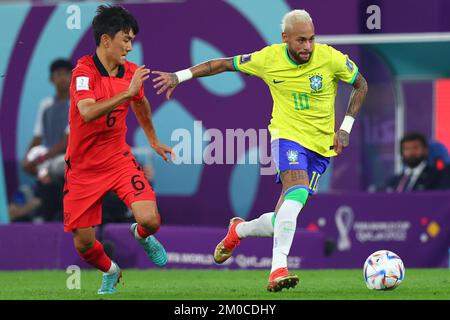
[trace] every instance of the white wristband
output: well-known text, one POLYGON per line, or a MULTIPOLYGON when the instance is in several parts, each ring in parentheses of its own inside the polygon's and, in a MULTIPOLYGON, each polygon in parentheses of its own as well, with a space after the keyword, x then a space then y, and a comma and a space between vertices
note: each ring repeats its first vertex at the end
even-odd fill
POLYGON ((353 124, 355 120, 352 116, 346 115, 341 125, 340 130, 342 130, 350 134, 353 124))
POLYGON ((190 69, 186 69, 179 71, 174 74, 177 76, 179 84, 180 83, 189 80, 193 77, 192 72, 191 73, 190 69))

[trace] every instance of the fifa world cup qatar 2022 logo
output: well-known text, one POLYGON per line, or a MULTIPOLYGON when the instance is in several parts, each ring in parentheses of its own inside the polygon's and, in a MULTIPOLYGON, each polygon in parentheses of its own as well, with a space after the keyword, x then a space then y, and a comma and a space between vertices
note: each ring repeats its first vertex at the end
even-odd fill
POLYGON ((408 233, 411 227, 411 221, 405 220, 388 221, 382 218, 372 221, 356 220, 356 219, 353 209, 349 206, 340 206, 335 213, 335 221, 338 234, 338 240, 337 247, 339 251, 346 251, 351 249, 352 245, 352 238, 354 237, 359 243, 392 241, 397 242, 407 241, 408 233))

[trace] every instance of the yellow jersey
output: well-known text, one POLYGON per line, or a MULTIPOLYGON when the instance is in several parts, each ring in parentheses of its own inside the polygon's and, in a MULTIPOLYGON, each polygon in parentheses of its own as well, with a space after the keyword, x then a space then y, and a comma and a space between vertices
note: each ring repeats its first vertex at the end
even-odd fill
POLYGON ((288 56, 287 43, 271 45, 250 54, 240 55, 234 57, 233 61, 235 69, 250 75, 254 75, 262 79, 269 87, 273 100, 273 106, 272 117, 268 128, 271 135, 271 141, 282 138, 298 142, 304 147, 326 157, 337 155, 330 147, 334 142, 335 110, 334 106, 339 80, 352 84, 355 80, 358 70, 356 64, 346 55, 328 45, 316 43, 308 63, 298 65, 288 56))

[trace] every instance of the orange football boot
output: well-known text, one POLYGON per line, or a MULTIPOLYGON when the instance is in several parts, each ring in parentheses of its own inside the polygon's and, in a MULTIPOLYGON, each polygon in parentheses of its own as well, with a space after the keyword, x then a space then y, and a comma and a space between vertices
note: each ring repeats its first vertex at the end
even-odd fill
POLYGON ((276 292, 280 291, 284 288, 289 289, 289 288, 293 288, 298 284, 299 280, 298 276, 293 274, 289 274, 287 268, 278 268, 270 274, 267 290, 271 292, 276 292))
POLYGON ((240 223, 245 222, 244 218, 235 217, 230 220, 227 234, 223 240, 216 246, 214 253, 214 260, 217 264, 221 264, 231 257, 233 250, 238 246, 240 242, 240 238, 238 236, 236 232, 236 226, 240 223))

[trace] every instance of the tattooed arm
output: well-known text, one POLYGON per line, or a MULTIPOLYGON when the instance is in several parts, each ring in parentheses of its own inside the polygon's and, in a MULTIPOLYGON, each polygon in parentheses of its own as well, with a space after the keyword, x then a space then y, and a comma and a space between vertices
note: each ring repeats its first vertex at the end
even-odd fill
POLYGON ((226 71, 236 71, 233 64, 233 57, 229 58, 217 59, 207 61, 190 68, 194 78, 199 77, 214 75, 226 71))
POLYGON ((236 71, 233 64, 233 58, 224 58, 220 59, 216 59, 207 61, 199 64, 188 69, 183 70, 176 73, 178 74, 158 71, 151 72, 159 76, 152 81, 156 83, 153 88, 160 88, 157 92, 158 95, 162 93, 167 90, 166 98, 169 99, 175 88, 179 83, 184 81, 179 79, 180 75, 177 76, 180 72, 182 77, 186 76, 186 80, 193 78, 209 76, 224 72, 225 71, 236 71))
POLYGON ((358 73, 358 74, 353 85, 353 89, 350 98, 349 103, 346 114, 355 118, 359 111, 361 107, 366 95, 368 91, 368 87, 366 79, 365 79, 361 73, 358 73))
POLYGON ((335 135, 333 148, 335 152, 339 155, 345 147, 349 146, 349 136, 352 124, 362 105, 368 90, 367 82, 361 73, 358 74, 353 84, 353 88, 352 92, 350 96, 349 104, 347 109, 346 116, 342 125, 335 135))

